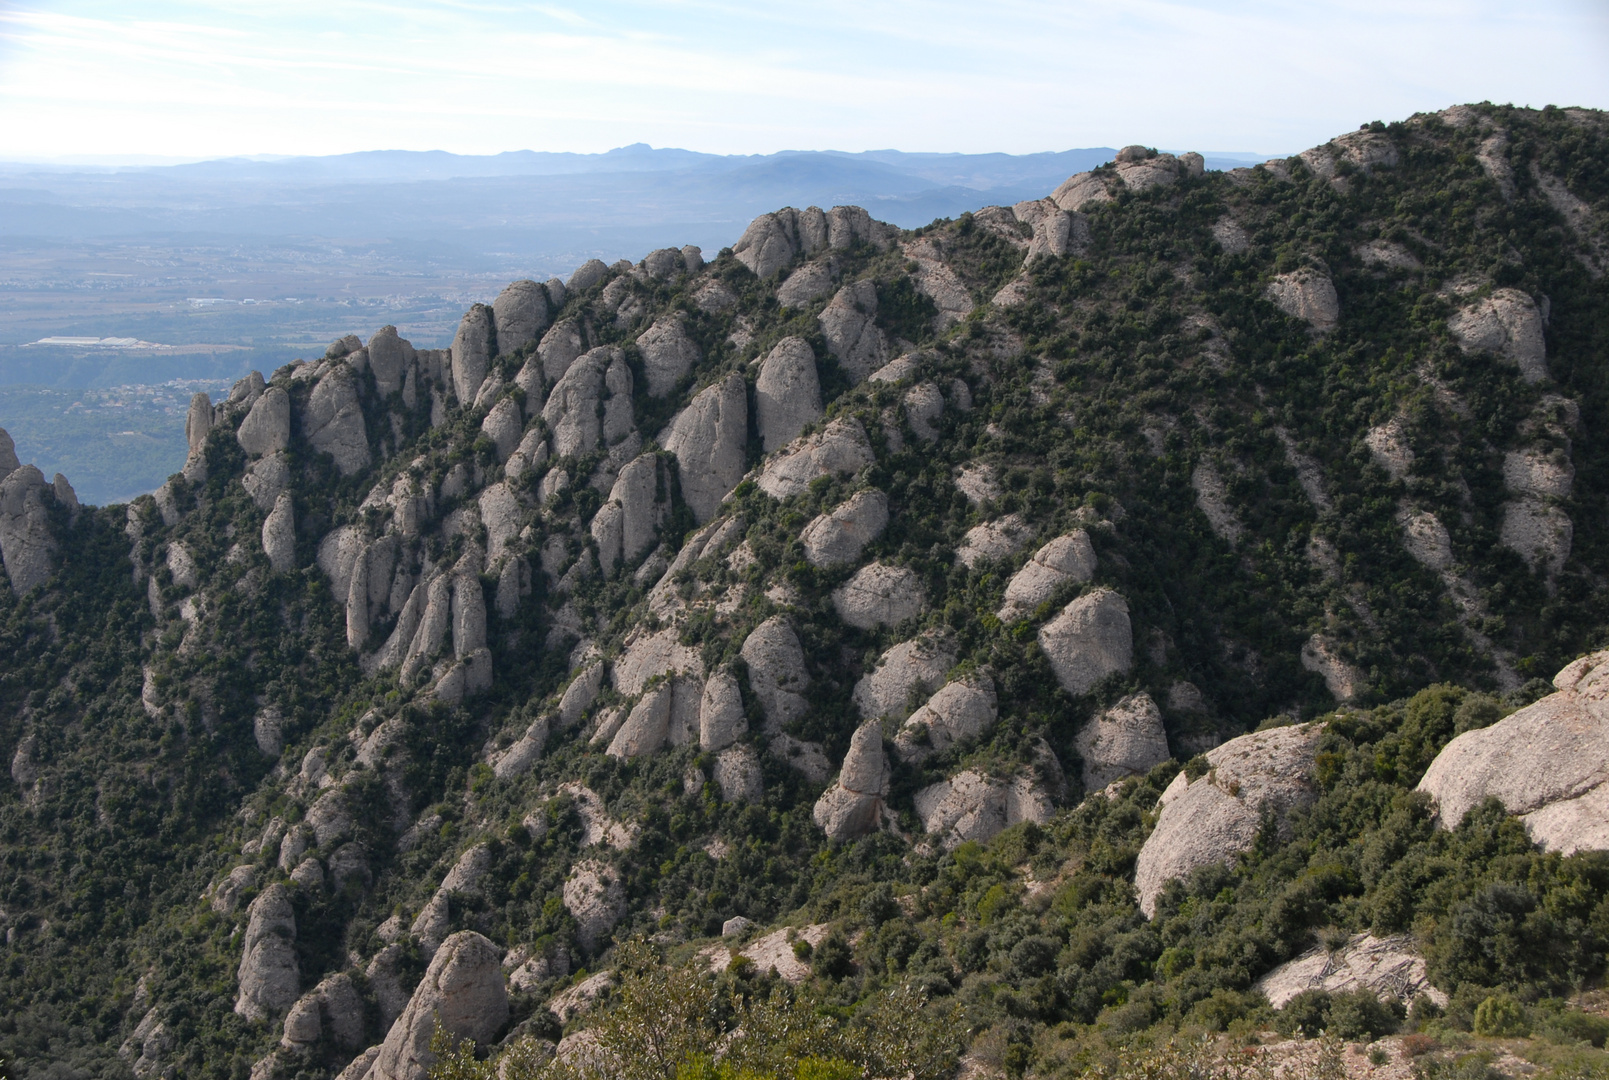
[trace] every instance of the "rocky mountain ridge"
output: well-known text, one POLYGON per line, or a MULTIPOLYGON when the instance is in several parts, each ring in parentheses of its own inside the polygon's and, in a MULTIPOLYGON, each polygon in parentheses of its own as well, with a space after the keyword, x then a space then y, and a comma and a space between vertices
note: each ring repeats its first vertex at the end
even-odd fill
MULTIPOLYGON (((0 545, 10 585, 4 724, 14 786, 0 798, 8 860, 0 896, 7 951, 34 968, 7 1009, 71 1047, 90 1029, 123 1049, 94 1068, 147 1076, 230 1072, 422 1078, 435 1018, 471 1039, 572 1038, 588 1023, 578 970, 633 933, 676 947, 827 904, 837 858, 952 866, 995 838, 1041 834, 1160 778, 1145 842, 1106 874, 1138 920, 1171 917, 1181 886, 1253 849, 1267 829, 1321 799, 1322 715, 1368 708, 1436 680, 1464 682, 1519 706, 1543 692, 1536 677, 1602 642, 1604 552, 1592 529, 1609 494, 1593 432, 1604 405, 1602 116, 1477 107, 1361 130, 1287 161, 1210 176, 1199 158, 1132 147, 1038 199, 903 233, 852 206, 764 214, 711 263, 692 246, 508 289, 464 315, 450 350, 417 350, 390 326, 190 405, 184 472, 127 507, 79 508, 69 485, 0 454, 0 545), (80 976, 85 1012, 63 1020, 53 966, 118 943, 80 976)), ((1539 803, 1466 780, 1501 728, 1597 708, 1584 671, 1547 703, 1451 741, 1420 784, 1453 817, 1494 794, 1548 847, 1595 851, 1602 837, 1576 824, 1560 846, 1538 814, 1592 819, 1598 772, 1539 803)))

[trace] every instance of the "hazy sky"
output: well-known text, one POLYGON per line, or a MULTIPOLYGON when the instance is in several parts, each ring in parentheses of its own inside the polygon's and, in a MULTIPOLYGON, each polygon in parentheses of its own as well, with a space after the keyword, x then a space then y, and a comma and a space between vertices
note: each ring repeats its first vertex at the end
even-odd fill
POLYGON ((1292 152, 1374 119, 1394 119, 1468 100, 1609 107, 1609 0, 972 0, 794 0, 694 0, 509 3, 492 0, 270 0, 0 0, 0 156, 318 154, 387 148, 486 153, 520 148, 595 151, 638 141, 724 153, 827 148, 1023 152, 1139 142, 1178 149, 1292 152))

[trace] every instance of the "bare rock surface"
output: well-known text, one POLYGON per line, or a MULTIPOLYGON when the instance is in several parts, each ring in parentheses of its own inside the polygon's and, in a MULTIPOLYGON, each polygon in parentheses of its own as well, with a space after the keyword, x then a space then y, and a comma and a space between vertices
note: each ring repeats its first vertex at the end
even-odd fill
POLYGON ((836 275, 835 269, 830 260, 817 260, 805 264, 794 270, 777 289, 777 300, 783 307, 802 308, 811 302, 832 292, 836 275))
POLYGON ((646 692, 634 706, 608 745, 606 752, 611 757, 627 759, 655 752, 662 748, 668 740, 673 696, 673 683, 663 682, 646 692))
POLYGON ((621 563, 634 563, 652 548, 657 541, 658 531, 669 511, 666 481, 662 474, 658 455, 641 455, 622 468, 610 491, 608 500, 594 518, 589 530, 597 543, 601 570, 610 577, 621 563))
POLYGON ((1498 536, 1502 544, 1521 555, 1531 567, 1543 569, 1550 577, 1559 574, 1568 558, 1573 542, 1573 524, 1567 513, 1559 506, 1535 497, 1526 497, 1503 504, 1504 517, 1498 536))
POLYGON ((700 702, 699 719, 699 747, 706 752, 718 752, 728 747, 747 734, 748 724, 737 679, 729 671, 717 671, 706 681, 700 702))
POLYGON ((283 884, 273 884, 263 891, 248 908, 248 922, 243 941, 243 953, 238 972, 238 993, 234 1011, 249 1020, 260 1020, 285 1011, 295 1002, 299 989, 299 967, 295 949, 296 925, 291 893, 283 884))
POLYGON ((409 372, 416 363, 416 352, 409 341, 400 337, 395 326, 387 325, 372 335, 368 344, 369 368, 375 383, 376 392, 382 399, 402 390, 409 372))
POLYGON ((975 526, 966 533, 957 549, 956 562, 970 569, 975 569, 980 563, 1007 558, 1021 548, 1032 532, 1019 514, 1013 514, 1000 519, 975 526))
POLYGON ((536 354, 546 379, 550 384, 562 379, 574 361, 587 351, 586 337, 579 321, 572 317, 559 321, 549 328, 540 340, 536 354))
POLYGON ((895 753, 905 761, 918 760, 932 753, 942 753, 957 743, 980 736, 994 725, 998 714, 998 703, 992 679, 985 676, 974 676, 966 679, 949 683, 931 697, 904 722, 895 739, 895 753))
POLYGON ((875 284, 870 281, 861 281, 841 287, 820 315, 819 322, 830 351, 854 383, 862 381, 888 361, 887 341, 882 331, 875 323, 878 302, 875 284))
POLYGON ((665 316, 660 318, 638 338, 637 343, 643 362, 648 395, 661 398, 671 392, 701 358, 701 353, 695 342, 687 335, 682 317, 665 316))
POLYGON ((886 717, 902 721, 911 713, 911 694, 929 694, 944 685, 946 674, 957 660, 949 640, 935 635, 927 634, 890 647, 880 658, 876 668, 857 681, 852 697, 862 716, 869 720, 886 717))
POLYGON ((555 384, 543 409, 543 420, 552 431, 553 453, 556 457, 576 456, 618 443, 631 432, 633 419, 633 378, 622 352, 614 347, 603 347, 589 351, 576 359, 555 384))
POLYGON ((838 418, 828 423, 822 431, 796 439, 766 463, 757 482, 762 491, 780 500, 803 493, 814 479, 830 475, 849 476, 874 463, 876 459, 862 424, 853 418, 838 418))
POLYGON ((1450 569, 1454 562, 1450 536, 1446 528, 1436 516, 1428 511, 1405 511, 1400 514, 1398 519, 1404 530, 1404 546, 1415 559, 1428 568, 1439 573, 1450 569))
POLYGON ((512 353, 531 342, 538 340, 548 324, 549 315, 547 294, 543 286, 531 280, 518 280, 506 286, 492 304, 498 354, 512 353))
POLYGON ((788 337, 779 342, 763 360, 755 387, 756 426, 767 454, 779 450, 797 437, 802 429, 822 416, 821 394, 814 352, 804 338, 788 337))
POLYGON ((981 462, 970 462, 960 467, 957 472, 955 483, 958 490, 975 506, 1000 497, 1001 491, 995 470, 991 465, 981 462))
POLYGON ((787 724, 803 715, 809 706, 804 696, 808 681, 803 650, 798 638, 784 615, 774 615, 755 628, 744 641, 740 652, 748 668, 750 689, 760 703, 766 718, 767 734, 778 732, 787 724))
POLYGON ((1044 257, 1055 258, 1080 253, 1087 247, 1090 237, 1088 222, 1082 214, 1069 213, 1059 208, 1053 198, 1021 201, 1010 209, 1016 221, 1029 225, 1033 231, 1025 255, 1025 263, 1044 257))
POLYGON ((22 466, 16 453, 14 440, 4 429, 0 427, 0 480, 4 478, 22 466))
POLYGON ((42 584, 54 572, 57 546, 51 527, 46 492, 50 487, 36 466, 28 465, 13 469, 0 483, 0 551, 14 595, 22 596, 42 584))
POLYGON ((1143 692, 1125 697, 1099 714, 1080 731, 1075 743, 1083 762, 1083 784, 1086 792, 1099 791, 1115 781, 1131 775, 1142 775, 1171 757, 1161 711, 1149 694, 1143 692))
POLYGON ((462 316, 450 350, 453 388, 459 402, 466 406, 474 402, 486 377, 490 361, 494 353, 494 322, 493 309, 484 304, 475 304, 462 316))
POLYGON ((833 607, 844 622, 861 629, 871 629, 880 625, 896 625, 922 613, 926 607, 926 594, 920 578, 911 569, 874 562, 864 567, 831 594, 833 607))
POLYGON ((341 476, 349 476, 367 467, 372 459, 362 410, 359 402, 356 383, 351 367, 345 363, 336 363, 317 381, 302 419, 303 433, 316 451, 330 453, 341 476))
POLYGON ((519 406, 512 397, 504 397, 493 406, 482 421, 481 432, 490 439, 496 448, 498 463, 506 463, 518 448, 523 434, 523 424, 519 406))
POLYGON ((1496 356, 1516 366, 1525 382, 1538 383, 1548 376, 1542 315, 1534 300, 1524 293, 1512 288, 1502 288, 1457 312, 1448 321, 1448 329, 1462 350, 1468 353, 1483 353, 1496 356))
POLYGON ((729 802, 758 802, 763 796, 763 776, 759 756, 753 747, 746 743, 729 747, 719 754, 714 765, 712 778, 721 792, 722 799, 729 802))
POLYGON ((236 431, 237 441, 249 456, 262 456, 271 454, 289 447, 291 408, 290 396, 281 387, 269 387, 257 399, 236 431))
POLYGON ((1024 821, 1042 824, 1048 820, 1054 808, 1049 794, 1033 776, 1024 774, 1005 781, 974 770, 968 770, 920 790, 913 797, 914 808, 929 836, 937 838, 947 851, 966 841, 986 842, 1005 829, 1024 821))
POLYGON ((614 663, 612 672, 614 686, 623 696, 630 697, 640 693, 648 681, 657 675, 680 671, 702 677, 703 665, 698 649, 680 644, 680 631, 672 626, 656 632, 644 633, 629 639, 625 650, 614 663))
POLYGON ((511 779, 525 774, 540 759, 549 735, 549 723, 546 717, 540 717, 529 725, 521 737, 490 761, 495 776, 499 779, 511 779))
POLYGON ((1332 281, 1327 274, 1312 268, 1304 268, 1276 277, 1268 286, 1267 294, 1270 301, 1288 316, 1307 322, 1315 331, 1322 332, 1335 328, 1340 314, 1339 299, 1332 281))
POLYGON ((1230 216, 1226 215, 1214 222, 1211 229, 1214 238, 1226 254, 1236 255, 1245 253, 1250 247, 1250 238, 1244 228, 1230 216))
POLYGON ((264 551, 274 572, 286 573, 295 567, 295 528, 293 499, 289 492, 281 492, 277 498, 272 511, 268 515, 262 528, 261 539, 264 551))
POLYGON ((368 1075, 371 1080, 425 1080, 436 1059, 428 1048, 438 1025, 457 1038, 488 1044, 507 1022, 509 1014, 508 998, 500 963, 502 951, 487 938, 472 931, 461 931, 446 939, 436 953, 403 1012, 391 1028, 368 1075))
POLYGON ((1488 797, 1497 797, 1510 812, 1520 816, 1535 843, 1566 855, 1576 851, 1609 849, 1609 650, 1584 656, 1564 668, 1553 680, 1557 691, 1492 725, 1458 735, 1436 757, 1417 787, 1436 801, 1442 827, 1457 827, 1469 810, 1488 797))
POLYGON ((860 492, 809 523, 800 535, 807 561, 816 568, 851 564, 858 561, 865 546, 882 534, 889 520, 887 495, 876 489, 869 489, 860 492))
POLYGON ((571 294, 585 291, 604 279, 609 274, 609 266, 599 259, 595 258, 588 260, 575 270, 565 284, 567 289, 571 294))
POLYGON ((1216 467, 1210 460, 1202 459, 1192 472, 1191 482, 1196 495, 1196 505, 1208 519, 1209 526, 1217 536, 1232 546, 1238 543, 1244 533, 1244 527, 1229 500, 1228 489, 1216 467))
POLYGON ((738 304, 738 298, 725 283, 716 278, 711 278, 698 288, 693 297, 694 304, 706 313, 717 314, 730 310, 738 304))
POLYGON ((932 301, 936 311, 933 321, 935 329, 943 330, 965 318, 975 306, 969 290, 946 262, 942 250, 933 238, 925 236, 903 244, 903 252, 908 261, 907 268, 914 262, 916 268, 910 272, 918 291, 932 301))
POLYGON ((1158 823, 1140 851, 1136 866, 1136 886, 1142 911, 1149 917, 1155 914, 1157 898, 1166 882, 1186 877, 1200 867, 1228 861, 1251 847, 1260 831, 1264 810, 1281 820, 1290 810, 1309 805, 1318 793, 1312 778, 1313 759, 1323 726, 1311 724, 1276 728, 1240 736, 1207 752, 1208 772, 1192 781, 1182 771, 1161 796, 1158 823))
POLYGON ((1344 658, 1337 643, 1326 636, 1315 634, 1303 646, 1300 658, 1304 669, 1318 674, 1324 679, 1328 690, 1338 703, 1354 699, 1366 686, 1367 682, 1362 672, 1344 658))
POLYGON ((579 722, 595 700, 601 690, 605 669, 602 663, 594 663, 584 669, 571 680, 561 697, 558 709, 559 724, 562 729, 572 727, 579 722))
POLYGON ((1099 203, 1111 201, 1113 197, 1109 191, 1105 173, 1085 172, 1074 175, 1057 187, 1051 196, 1052 201, 1061 209, 1068 212, 1077 212, 1099 203))
POLYGON ((1323 991, 1333 994, 1365 990, 1384 1001, 1396 1001, 1408 1006, 1420 994, 1445 1007, 1448 996, 1430 984, 1424 960, 1410 935, 1379 938, 1367 933, 1353 935, 1342 948, 1331 950, 1320 946, 1273 969, 1255 983, 1252 990, 1262 993, 1274 1009, 1283 1008, 1295 995, 1308 991, 1323 991))
POLYGON ((741 375, 734 374, 702 391, 673 421, 662 443, 677 459, 683 497, 699 523, 705 523, 716 515, 722 501, 743 478, 748 421, 747 410, 747 388, 741 375))
POLYGON ((577 941, 586 952, 594 951, 625 914, 626 902, 624 887, 613 868, 598 860, 589 859, 574 865, 563 887, 563 904, 577 922, 577 941))
POLYGON ((885 808, 884 799, 888 791, 890 767, 883 749, 881 728, 878 722, 871 721, 862 725, 853 735, 837 781, 820 798, 813 808, 813 819, 832 841, 855 840, 876 830, 885 808))
POLYGON ((1004 621, 1012 621, 1026 617, 1065 585, 1089 581, 1096 569, 1097 557, 1086 530, 1080 529, 1054 539, 1039 549, 1034 555, 1008 582, 998 616, 1004 621))
POLYGON ((1062 688, 1075 697, 1084 694, 1110 675, 1127 672, 1132 665, 1133 651, 1132 629, 1127 604, 1121 595, 1109 589, 1098 589, 1072 600, 1056 618, 1039 629, 1038 640, 1062 688))

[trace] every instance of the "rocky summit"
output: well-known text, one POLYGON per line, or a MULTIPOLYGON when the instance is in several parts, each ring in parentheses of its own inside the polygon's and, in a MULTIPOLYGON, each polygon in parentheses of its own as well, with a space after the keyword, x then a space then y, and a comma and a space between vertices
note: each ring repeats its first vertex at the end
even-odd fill
POLYGON ((16 1076, 424 1079, 451 1038, 470 1040, 503 1080, 550 1070, 634 1076, 626 1019, 657 971, 754 1002, 812 1001, 819 1021, 897 1013, 925 1058, 864 1053, 865 1076, 1076 1076, 1134 1031, 1430 1032, 1571 1031, 1602 1046, 1604 1026, 1565 999, 1602 979, 1609 911, 1608 588, 1609 443, 1609 119, 1596 111, 1479 106, 1366 126, 1296 156, 1224 173, 1137 145, 1033 200, 901 232, 858 207, 778 209, 712 257, 690 246, 509 287, 465 313, 449 349, 417 348, 389 325, 190 405, 185 469, 129 505, 89 507, 0 442, 0 754, 0 1053, 16 1076))

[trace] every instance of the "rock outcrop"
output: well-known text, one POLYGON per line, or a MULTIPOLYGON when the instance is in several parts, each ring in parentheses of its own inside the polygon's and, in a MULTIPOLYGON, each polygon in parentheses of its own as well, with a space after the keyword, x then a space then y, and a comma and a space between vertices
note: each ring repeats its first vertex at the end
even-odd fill
POLYGON ((803 338, 789 337, 776 344, 762 363, 755 387, 756 427, 767 454, 779 450, 797 437, 803 429, 822 415, 821 394, 814 352, 803 338))
POLYGON ((268 387, 256 400, 239 426, 236 433, 237 442, 248 455, 256 457, 273 454, 288 447, 290 435, 291 405, 289 395, 281 387, 268 387))
POLYGON ((38 468, 32 465, 13 467, 0 483, 0 551, 14 595, 22 596, 45 582, 55 570, 57 543, 50 524, 50 512, 47 499, 54 501, 56 495, 38 468))
POLYGON ((341 476, 349 476, 367 467, 372 459, 355 379, 351 367, 345 363, 336 363, 319 379, 309 399, 302 421, 303 433, 316 451, 331 454, 341 476))
POLYGON ((495 352, 493 309, 483 304, 475 304, 462 317, 450 350, 453 388, 459 402, 466 407, 473 404, 485 380, 491 359, 495 352))
POLYGON ((612 347, 602 347, 583 354, 570 364, 554 386, 543 409, 543 420, 552 431, 553 453, 556 457, 572 457, 617 444, 633 430, 633 377, 622 351, 612 347))
POLYGON ((767 734, 780 732, 784 726, 803 715, 809 706, 803 694, 809 683, 803 650, 798 638, 784 616, 775 615, 763 622, 751 632, 742 645, 741 654, 748 668, 750 690, 759 702, 766 718, 767 734))
POLYGON ((634 563, 652 548, 656 542, 659 528, 669 511, 668 488, 657 455, 642 455, 623 467, 610 491, 608 500, 595 515, 589 530, 597 543, 600 568, 606 577, 612 576, 620 565, 634 563))
POLYGON ((1206 753, 1208 771, 1193 781, 1182 771, 1162 794, 1157 824, 1138 856, 1135 881, 1141 909, 1149 918, 1155 914, 1157 898, 1168 881, 1187 877, 1199 867, 1226 862, 1253 846, 1267 812, 1280 821, 1289 811, 1310 804, 1318 793, 1311 774, 1322 725, 1311 724, 1276 728, 1240 736, 1206 753))
POLYGON ((490 409, 481 424, 481 432, 494 443, 499 463, 506 463, 519 447, 523 434, 523 425, 519 406, 512 397, 504 397, 490 409))
POLYGON ((263 549, 274 572, 284 574, 295 567, 295 524, 293 499, 289 492, 281 492, 264 522, 261 537, 263 549))
POLYGON ((288 1050, 306 1049, 325 1039, 340 1049, 351 1051, 362 1045, 365 1023, 363 998, 349 975, 338 973, 322 980, 316 988, 296 1001, 286 1015, 282 1028, 281 1047, 288 1050))
POLYGON ((1253 985, 1253 990, 1262 994, 1273 1008, 1282 1008, 1295 996, 1306 991, 1322 991, 1335 994, 1365 990, 1384 1001, 1396 1001, 1409 1006, 1421 993, 1441 1007, 1448 1003, 1447 995, 1430 984, 1425 963, 1410 935, 1378 938, 1370 934, 1355 934, 1339 950, 1319 946, 1267 973, 1253 985))
POLYGON ((1039 630, 1038 641, 1063 689, 1075 697, 1084 694, 1110 675, 1127 672, 1132 664, 1133 638, 1127 603, 1122 596, 1109 589, 1097 589, 1074 600, 1054 619, 1039 630))
POLYGON ((763 774, 759 755, 753 747, 746 743, 729 747, 718 755, 712 771, 712 778, 721 792, 722 799, 729 802, 757 802, 764 796, 763 774))
POLYGON ((840 618, 849 625, 868 630, 880 625, 896 625, 920 614, 926 607, 926 591, 918 575, 908 568, 890 566, 879 561, 864 567, 831 594, 832 603, 840 618))
POLYGON ((717 671, 706 681, 699 708, 699 746, 706 752, 716 752, 726 749, 748 733, 748 724, 737 679, 729 671, 717 671))
POLYGON ((1149 694, 1143 692, 1125 697, 1099 714, 1080 731, 1075 743, 1083 762, 1083 783, 1086 793, 1099 791, 1115 781, 1131 775, 1142 775, 1171 757, 1161 712, 1149 694))
POLYGON ((851 697, 862 715, 867 720, 888 717, 902 722, 910 713, 912 694, 929 695, 944 684, 946 674, 956 661, 956 655, 947 639, 927 634, 891 647, 879 659, 877 666, 857 682, 851 697))
POLYGON ((513 353, 525 345, 538 340, 549 323, 549 300, 544 286, 530 280, 518 280, 506 286, 492 304, 493 321, 498 354, 513 353))
POLYGON ((868 280, 842 286, 819 316, 819 323, 829 349, 854 384, 860 382, 888 362, 887 340, 875 321, 878 308, 877 290, 874 282, 868 280))
POLYGON ((461 931, 446 939, 436 953, 404 1010, 390 1029, 368 1074, 368 1080, 425 1080, 436 1059, 429 1046, 438 1025, 453 1036, 487 1045, 508 1021, 509 1006, 500 963, 502 951, 485 937, 472 931, 461 931))
POLYGON ((809 523, 800 536, 808 563, 817 567, 848 565, 858 561, 866 545, 881 535, 889 520, 887 495, 876 489, 869 489, 860 492, 809 523))
POLYGON ((957 549, 956 562, 970 569, 976 569, 980 563, 1009 557, 1021 548, 1032 532, 1019 514, 1012 514, 998 520, 981 524, 968 530, 957 549))
POLYGON ((859 242, 869 243, 881 249, 887 249, 894 230, 883 223, 874 221, 864 209, 852 206, 841 206, 825 212, 814 206, 801 211, 790 207, 754 219, 732 249, 736 258, 763 280, 790 266, 797 257, 807 257, 826 248, 844 250, 859 242))
POLYGON ((1497 797, 1510 812, 1519 815, 1533 840, 1547 850, 1568 854, 1578 851, 1609 849, 1609 650, 1584 656, 1564 668, 1553 680, 1557 691, 1492 725, 1456 736, 1437 756, 1417 786, 1438 805, 1439 823, 1446 828, 1457 827, 1469 810, 1487 798, 1497 797))
POLYGON ((1334 328, 1338 321, 1340 312, 1339 300, 1333 282, 1327 273, 1311 268, 1304 268, 1277 277, 1268 285, 1267 296, 1272 303, 1290 317, 1307 322, 1315 332, 1323 332, 1334 328))
POLYGON ((1448 330, 1463 351, 1493 355, 1517 367, 1525 382, 1536 383, 1548 378, 1543 320, 1535 301, 1524 293, 1511 287, 1494 290, 1491 295, 1462 309, 1448 319, 1448 330))
POLYGON ((748 425, 746 385, 741 375, 734 374, 700 392, 672 422, 661 444, 677 458, 682 495, 698 522, 705 523, 716 515, 722 501, 743 478, 748 425))
POLYGON ((369 369, 374 380, 376 392, 380 397, 385 398, 402 390, 409 374, 415 367, 417 355, 410 342, 400 337, 395 326, 387 325, 370 337, 368 345, 369 369))
POLYGON ((587 350, 586 335, 580 322, 573 317, 561 320, 553 325, 542 337, 537 350, 537 356, 544 376, 549 383, 556 382, 564 376, 573 362, 587 350))
POLYGON ((1054 808, 1049 794, 1034 776, 1020 773, 1009 780, 998 779, 974 770, 968 770, 917 791, 913 797, 914 808, 929 836, 937 838, 944 849, 949 850, 966 841, 986 842, 1005 829, 1024 821, 1042 824, 1049 820, 1054 808))
POLYGON ((296 925, 291 894, 283 884, 273 884, 263 891, 248 908, 248 925, 244 936, 242 958, 238 971, 238 993, 234 1011, 249 1020, 261 1020, 286 1011, 296 1000, 299 989, 299 967, 295 949, 296 925))
POLYGON ((667 316, 659 319, 637 339, 637 346, 642 358, 648 395, 661 398, 670 393, 701 358, 701 351, 686 332, 684 317, 667 316))
POLYGON ((985 676, 975 676, 947 684, 906 720, 895 738, 895 753, 905 761, 919 760, 933 753, 942 753, 958 742, 976 738, 993 726, 998 714, 997 700, 992 679, 985 676))
POLYGON ((589 953, 596 950, 625 914, 626 906, 624 888, 615 869, 600 861, 589 859, 574 865, 563 887, 563 903, 577 923, 576 940, 583 950, 589 953))
POLYGON ((822 431, 796 439, 766 463, 757 482, 762 491, 780 500, 803 493, 815 479, 828 475, 850 476, 875 463, 875 457, 863 426, 854 418, 838 418, 828 423, 822 431))
POLYGON ((884 812, 891 771, 883 748, 881 727, 875 720, 862 725, 853 735, 837 781, 820 798, 813 808, 813 819, 832 841, 845 841, 856 839, 875 831, 884 812))
POLYGON ((1029 616, 1040 604, 1047 602, 1064 585, 1089 581, 1096 569, 1097 558, 1087 532, 1081 528, 1067 535, 1058 537, 1039 549, 1027 563, 1008 582, 998 616, 1003 621, 1009 622, 1029 616))

